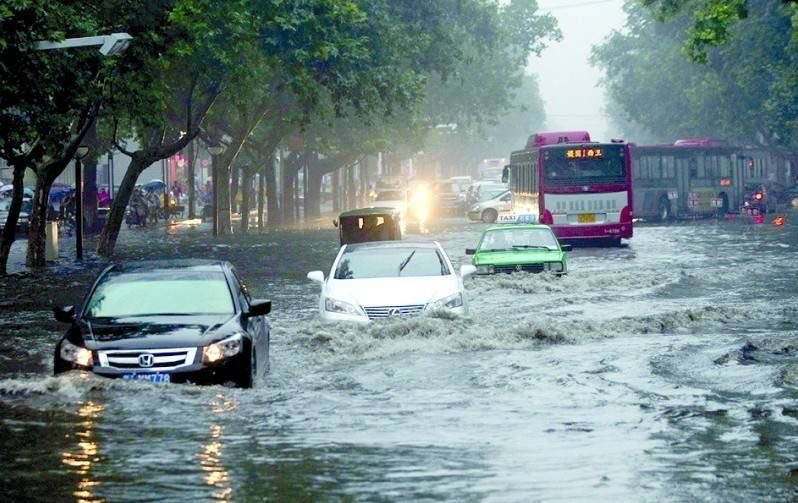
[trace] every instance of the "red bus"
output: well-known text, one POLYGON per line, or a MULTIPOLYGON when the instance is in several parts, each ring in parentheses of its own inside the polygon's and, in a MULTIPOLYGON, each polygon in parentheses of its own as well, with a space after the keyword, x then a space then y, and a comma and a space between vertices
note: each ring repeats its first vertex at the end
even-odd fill
POLYGON ((608 143, 591 142, 589 132, 583 131, 537 133, 530 136, 525 149, 513 152, 505 174, 513 195, 513 213, 527 212, 537 214, 540 222, 551 226, 558 238, 566 240, 603 240, 618 244, 622 238, 631 238, 633 234, 632 213, 633 203, 631 154, 629 145, 619 141, 608 143))

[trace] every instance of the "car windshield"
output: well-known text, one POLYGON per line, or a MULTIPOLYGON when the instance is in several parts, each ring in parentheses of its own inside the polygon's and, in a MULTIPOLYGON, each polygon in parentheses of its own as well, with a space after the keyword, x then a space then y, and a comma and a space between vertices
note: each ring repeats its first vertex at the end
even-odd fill
POLYGON ((223 272, 207 271, 168 270, 153 272, 137 272, 111 273, 105 276, 94 292, 88 303, 86 318, 110 318, 144 316, 163 314, 177 315, 190 314, 231 314, 235 312, 232 296, 223 272))
POLYGON ((375 199, 377 201, 390 201, 405 200, 404 192, 396 190, 394 191, 383 191, 378 193, 375 199))
POLYGON ((553 250, 557 250, 559 246, 557 239, 551 230, 546 228, 518 228, 514 229, 499 229, 486 232, 481 241, 479 247, 481 251, 518 249, 535 248, 544 248, 553 250))
POLYGON ((388 248, 346 249, 339 262, 334 275, 335 279, 355 279, 436 276, 450 275, 446 262, 436 249, 430 248, 402 247, 398 248, 388 248))

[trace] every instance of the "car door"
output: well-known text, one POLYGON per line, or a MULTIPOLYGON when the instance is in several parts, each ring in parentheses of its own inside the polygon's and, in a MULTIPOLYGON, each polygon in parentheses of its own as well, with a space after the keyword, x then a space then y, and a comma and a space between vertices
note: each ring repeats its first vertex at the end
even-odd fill
MULTIPOLYGON (((258 374, 261 375, 268 364, 268 338, 266 328, 266 321, 264 315, 252 318, 248 318, 246 322, 246 329, 252 339, 256 353, 256 357, 258 364, 258 374)), ((235 279, 237 294, 242 310, 248 311, 252 300, 250 293, 246 285, 234 269, 232 271, 235 279)))

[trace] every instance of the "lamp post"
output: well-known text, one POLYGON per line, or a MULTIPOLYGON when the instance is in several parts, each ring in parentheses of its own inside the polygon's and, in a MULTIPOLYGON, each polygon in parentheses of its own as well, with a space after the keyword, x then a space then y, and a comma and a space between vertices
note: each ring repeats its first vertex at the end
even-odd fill
POLYGON ((83 260, 83 224, 82 181, 82 165, 81 160, 86 157, 89 151, 89 147, 81 144, 78 148, 75 154, 75 201, 76 209, 75 213, 76 251, 76 260, 83 260))
POLYGON ((207 148, 212 157, 212 179, 213 201, 213 235, 218 236, 219 232, 218 209, 218 191, 219 183, 218 178, 219 174, 218 159, 225 151, 227 147, 221 143, 207 148))
POLYGON ((100 45, 99 52, 104 56, 113 56, 118 54, 125 50, 128 46, 133 37, 127 33, 121 32, 98 36, 74 38, 70 38, 59 41, 40 41, 35 43, 34 47, 38 50, 64 49, 100 45))

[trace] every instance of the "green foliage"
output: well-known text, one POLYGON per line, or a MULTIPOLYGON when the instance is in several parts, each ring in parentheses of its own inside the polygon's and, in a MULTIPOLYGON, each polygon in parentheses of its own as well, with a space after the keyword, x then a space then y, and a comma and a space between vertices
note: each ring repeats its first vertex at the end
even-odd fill
POLYGON ((649 11, 635 3, 626 4, 629 17, 626 33, 614 32, 603 45, 594 48, 593 62, 605 69, 604 84, 617 108, 613 108, 617 122, 632 121, 641 125, 663 142, 690 136, 720 136, 743 143, 761 143, 795 150, 798 143, 798 131, 796 127, 798 95, 798 51, 792 37, 792 8, 780 0, 750 0, 747 4, 747 16, 729 27, 729 35, 724 44, 707 51, 706 64, 697 64, 685 57, 682 49, 692 35, 689 30, 695 19, 684 11, 665 22, 657 22, 649 11))

